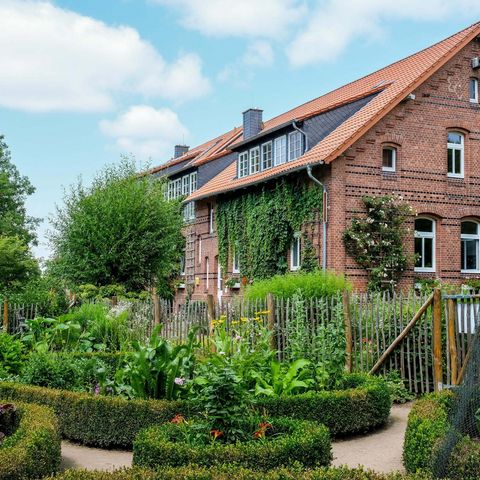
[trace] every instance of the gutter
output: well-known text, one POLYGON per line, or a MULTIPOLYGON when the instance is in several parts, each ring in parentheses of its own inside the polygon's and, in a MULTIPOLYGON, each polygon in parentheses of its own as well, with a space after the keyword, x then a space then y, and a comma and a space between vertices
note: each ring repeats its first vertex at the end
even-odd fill
POLYGON ((327 217, 328 199, 328 195, 326 185, 318 179, 312 174, 312 166, 309 164, 306 169, 308 177, 317 184, 322 187, 323 191, 323 202, 322 225, 323 229, 322 234, 322 268, 325 272, 327 268, 327 217))

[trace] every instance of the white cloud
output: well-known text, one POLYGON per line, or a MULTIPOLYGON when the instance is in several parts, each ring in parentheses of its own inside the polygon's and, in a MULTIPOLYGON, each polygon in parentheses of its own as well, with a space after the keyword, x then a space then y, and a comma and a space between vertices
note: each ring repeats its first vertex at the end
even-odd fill
POLYGON ((259 66, 269 66, 273 64, 274 58, 274 53, 272 48, 270 44, 265 41, 259 40, 252 43, 248 46, 246 51, 243 57, 243 61, 246 65, 259 66))
POLYGON ((115 95, 120 93, 139 94, 150 97, 160 97, 178 101, 184 101, 206 94, 210 88, 208 80, 202 75, 200 58, 192 54, 185 54, 169 64, 150 43, 142 39, 136 30, 127 26, 110 26, 100 21, 55 6, 47 1, 21 0, 1 0, 0 5, 0 48, 3 68, 0 77, 0 106, 30 111, 101 111, 111 108, 115 102, 115 95))
POLYGON ((115 148, 124 153, 132 153, 140 159, 157 158, 171 158, 173 151, 173 146, 177 143, 181 143, 188 134, 188 130, 181 122, 176 113, 167 108, 156 109, 147 105, 135 105, 119 115, 113 120, 102 120, 99 125, 102 132, 115 140, 115 148))
POLYGON ((291 64, 295 66, 302 66, 319 62, 334 60, 354 39, 373 39, 384 35, 384 22, 390 20, 400 21, 405 20, 427 22, 449 19, 452 14, 467 16, 473 18, 480 13, 480 2, 476 0, 424 0, 420 2, 416 0, 330 0, 318 4, 317 8, 309 13, 309 20, 305 26, 287 47, 286 51, 291 64))
POLYGON ((230 36, 275 38, 282 37, 287 29, 301 18, 305 12, 304 4, 299 0, 151 0, 152 2, 165 5, 177 9, 181 15, 181 21, 184 26, 210 36, 230 36))

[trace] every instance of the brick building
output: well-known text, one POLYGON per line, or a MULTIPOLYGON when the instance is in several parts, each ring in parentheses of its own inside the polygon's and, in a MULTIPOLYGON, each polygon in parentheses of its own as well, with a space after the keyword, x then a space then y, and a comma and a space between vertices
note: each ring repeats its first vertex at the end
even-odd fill
MULTIPOLYGON (((154 175, 169 176, 169 198, 185 195, 186 245, 183 282, 178 291, 179 297, 188 294, 203 298, 205 294, 230 295, 238 285, 225 288, 224 279, 241 275, 241 267, 233 254, 225 273, 219 265, 214 211, 222 199, 267 187, 280 178, 292 178, 312 184, 312 188, 324 188, 324 219, 321 214, 309 225, 308 234, 317 254, 320 266, 346 274, 358 288, 365 288, 368 275, 345 252, 341 236, 353 217, 363 213, 361 198, 365 195, 400 194, 418 213, 410 222, 411 236, 407 241, 406 250, 417 254, 416 262, 403 277, 403 284, 410 285, 418 278, 437 278, 450 283, 458 283, 480 275, 480 108, 479 104, 480 56, 480 22, 439 43, 271 119, 264 122, 260 109, 250 109, 243 113, 243 125, 194 149, 177 146, 175 158, 153 170, 154 175)), ((294 235, 287 259, 289 269, 297 270, 302 255, 303 237, 294 235)))

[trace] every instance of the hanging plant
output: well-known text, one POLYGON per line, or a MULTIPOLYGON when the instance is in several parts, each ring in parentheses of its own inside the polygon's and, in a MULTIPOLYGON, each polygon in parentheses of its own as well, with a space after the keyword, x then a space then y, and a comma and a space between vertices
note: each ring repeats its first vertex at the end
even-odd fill
POLYGON ((220 262, 225 272, 233 251, 237 251, 242 277, 247 277, 249 281, 270 277, 277 274, 285 273, 287 269, 287 255, 295 232, 299 232, 305 222, 315 220, 322 209, 323 193, 321 188, 301 181, 281 179, 272 185, 234 197, 227 197, 219 201, 216 214, 219 255, 220 262))

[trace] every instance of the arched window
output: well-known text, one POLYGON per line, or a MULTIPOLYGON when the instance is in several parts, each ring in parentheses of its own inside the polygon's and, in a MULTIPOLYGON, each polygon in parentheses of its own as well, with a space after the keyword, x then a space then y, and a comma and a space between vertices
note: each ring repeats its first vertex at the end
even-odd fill
POLYGON ((397 149, 394 147, 388 146, 384 146, 382 152, 382 170, 388 172, 396 172, 397 149))
POLYGON ((478 272, 480 268, 479 261, 479 246, 480 242, 479 223, 472 221, 465 221, 461 223, 461 268, 462 272, 478 272))
POLYGON ((464 135, 458 132, 449 132, 447 142, 447 154, 448 176, 453 177, 464 178, 464 135))
POLYGON ((415 271, 424 272, 431 272, 435 271, 435 221, 428 218, 417 218, 415 221, 415 257, 416 255, 415 264, 415 271))

